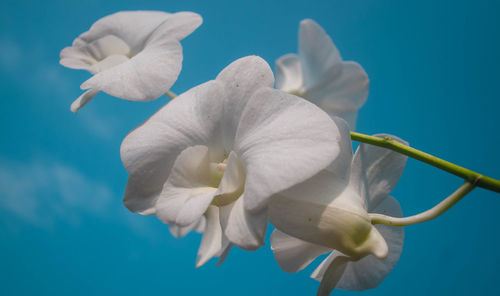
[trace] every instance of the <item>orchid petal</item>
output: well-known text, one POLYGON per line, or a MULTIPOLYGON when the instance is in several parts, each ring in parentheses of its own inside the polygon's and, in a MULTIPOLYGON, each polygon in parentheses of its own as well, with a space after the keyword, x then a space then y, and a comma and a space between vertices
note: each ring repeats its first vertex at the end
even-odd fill
MULTIPOLYGON (((324 276, 326 271, 329 266, 338 255, 339 254, 333 254, 333 252, 327 256, 318 266, 313 272, 310 276, 312 278, 316 280, 321 282, 324 276)), ((336 252, 340 254, 342 253, 338 252, 336 252)))
POLYGON ((347 122, 343 118, 333 116, 332 119, 336 125, 339 131, 341 140, 338 143, 339 148, 340 148, 338 156, 330 164, 326 169, 330 172, 333 173, 336 178, 347 181, 350 175, 351 163, 352 163, 353 155, 352 141, 350 139, 350 128, 347 122))
POLYGON ((170 15, 164 20, 152 34, 151 39, 173 38, 178 40, 182 40, 190 34, 199 27, 202 23, 202 17, 198 14, 191 12, 179 12, 170 15))
POLYGON ((313 273, 312 277, 316 279, 320 276, 321 280, 320 285, 318 289, 317 296, 328 296, 334 290, 338 283, 341 279, 346 268, 350 260, 348 257, 342 256, 333 256, 331 255, 325 259, 319 267, 313 273))
POLYGON ((209 154, 220 149, 216 144, 219 127, 222 105, 216 101, 224 96, 219 83, 212 81, 196 87, 181 95, 161 109, 141 125, 131 132, 123 141, 121 147, 121 157, 124 165, 130 175, 125 192, 124 203, 131 211, 149 215, 155 213, 154 205, 165 183, 177 157, 187 147, 198 145, 208 145, 210 149, 209 154))
POLYGON ((130 47, 121 39, 113 35, 106 35, 87 44, 86 43, 79 46, 69 47, 63 49, 60 54, 60 63, 65 66, 72 68, 89 70, 93 74, 106 69, 112 66, 112 64, 120 64, 117 62, 112 63, 106 62, 103 63, 108 65, 108 67, 98 66, 94 66, 111 56, 121 56, 120 63, 127 60, 130 53, 130 47))
POLYGON ((233 150, 234 139, 239 122, 246 105, 255 91, 260 88, 265 87, 273 87, 274 83, 274 76, 269 66, 262 58, 255 56, 248 56, 235 61, 221 71, 216 80, 222 83, 225 87, 224 116, 221 123, 222 131, 222 141, 227 152, 233 150))
POLYGON ((205 215, 207 223, 198 252, 196 260, 196 268, 200 267, 213 257, 218 255, 221 252, 223 235, 219 219, 219 209, 214 206, 210 206, 207 210, 205 215))
MULTIPOLYGON (((353 159, 351 173, 351 183, 353 188, 356 188, 361 196, 365 197, 369 208, 377 205, 380 201, 391 193, 402 175, 407 160, 407 156, 388 149, 361 143, 358 148, 353 159)), ((390 137, 406 145, 408 143, 396 137, 384 134, 374 135, 380 137, 390 137)))
POLYGON ((206 227, 206 219, 204 215, 198 222, 193 229, 194 229, 195 232, 199 233, 203 233, 206 227))
POLYGON ((268 88, 258 89, 247 104, 238 126, 238 130, 235 141, 235 150, 242 160, 246 170, 245 194, 248 198, 245 204, 246 209, 253 211, 258 211, 264 207, 272 195, 304 181, 328 166, 340 153, 339 142, 344 140, 338 128, 326 113, 307 101, 281 91, 268 88), (300 118, 308 120, 296 120, 300 118))
POLYGON ((327 71, 331 71, 333 69, 339 69, 333 67, 342 62, 342 59, 339 52, 333 43, 331 39, 321 27, 314 21, 310 19, 306 19, 301 21, 299 29, 299 54, 302 64, 304 84, 306 89, 322 81, 327 71))
POLYGON ((70 109, 73 113, 77 113, 79 109, 80 109, 88 103, 91 99, 95 97, 99 91, 100 90, 90 89, 85 92, 71 104, 70 109))
POLYGON ((199 220, 187 226, 181 226, 174 224, 170 224, 169 226, 169 230, 172 235, 177 238, 179 238, 183 237, 192 230, 194 230, 199 233, 203 232, 205 228, 205 223, 206 219, 203 215, 199 220))
POLYGON ((224 234, 222 238, 226 238, 227 242, 225 245, 223 241, 223 248, 219 255, 219 259, 216 265, 218 267, 223 263, 225 262, 230 251, 234 245, 230 242, 228 241, 224 234))
POLYGON ((85 89, 91 88, 98 89, 113 96, 134 101, 147 101, 155 99, 162 95, 172 86, 180 72, 182 64, 182 47, 178 40, 167 38, 162 39, 156 38, 151 42, 147 43, 143 50, 126 62, 120 64, 96 74, 82 84, 80 88, 85 89))
POLYGON ((275 68, 276 88, 287 92, 291 92, 300 90, 303 85, 302 70, 299 57, 294 54, 288 54, 279 58, 275 63, 276 64, 275 68))
POLYGON ((301 270, 311 263, 314 259, 323 254, 330 252, 332 249, 304 241, 286 234, 275 228, 271 236, 271 249, 273 250, 275 258, 282 270, 289 273, 294 273, 301 270))
POLYGON ((220 207, 220 212, 221 224, 225 234, 230 242, 246 250, 255 250, 264 244, 264 238, 267 226, 267 215, 265 211, 257 213, 251 213, 245 209, 245 195, 242 195, 238 200, 226 206, 220 207))
POLYGON ((88 31, 82 34, 73 42, 73 46, 80 47, 108 35, 112 35, 121 39, 132 48, 132 52, 136 53, 142 49, 146 40, 148 39, 152 32, 172 14, 159 11, 122 11, 104 17, 95 22, 88 31))
POLYGON ((210 176, 208 147, 199 145, 187 148, 177 157, 169 176, 156 203, 156 215, 165 223, 171 223, 182 226, 188 226, 198 221, 203 215, 212 201, 216 190, 213 186, 210 176))
POLYGON ((60 64, 66 67, 74 69, 82 69, 87 70, 94 64, 98 62, 91 56, 82 48, 74 47, 66 47, 61 51, 60 56, 60 64))
POLYGON ((307 89, 306 95, 307 99, 314 103, 331 115, 339 116, 348 122, 351 129, 355 128, 357 114, 357 110, 365 103, 368 96, 369 84, 368 76, 360 65, 354 62, 341 62, 340 71, 329 71, 324 74, 321 81, 307 89))
POLYGON ((95 74, 109 69, 128 61, 130 59, 129 58, 123 55, 117 55, 113 54, 94 64, 90 67, 88 69, 90 72, 95 74))

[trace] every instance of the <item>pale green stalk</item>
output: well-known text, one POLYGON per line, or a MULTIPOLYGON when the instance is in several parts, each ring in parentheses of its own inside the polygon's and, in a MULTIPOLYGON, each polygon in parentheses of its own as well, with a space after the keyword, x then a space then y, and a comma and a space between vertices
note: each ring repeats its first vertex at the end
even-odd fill
POLYGON ((474 184, 466 180, 463 185, 459 188, 452 194, 445 199, 434 207, 426 211, 419 214, 408 217, 401 218, 388 216, 383 214, 373 213, 368 214, 371 219, 371 224, 382 224, 394 226, 406 226, 420 223, 428 221, 433 219, 439 216, 445 212, 454 205, 460 200, 467 194, 475 188, 474 184))
POLYGON ((166 91, 165 95, 171 99, 174 99, 177 95, 169 90, 167 91, 166 91))

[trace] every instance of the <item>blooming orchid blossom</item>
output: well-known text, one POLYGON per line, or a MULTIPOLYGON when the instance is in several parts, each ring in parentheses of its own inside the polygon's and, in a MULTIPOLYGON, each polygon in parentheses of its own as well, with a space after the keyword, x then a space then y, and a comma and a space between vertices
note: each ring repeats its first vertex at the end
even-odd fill
POLYGON ((181 12, 172 14, 158 11, 125 11, 112 14, 102 18, 92 25, 89 31, 85 32, 75 39, 71 47, 64 48, 60 54, 60 63, 69 68, 86 70, 95 75, 81 85, 81 89, 87 89, 71 106, 71 111, 76 112, 86 104, 100 91, 107 93, 113 96, 132 101, 149 101, 157 98, 169 90, 179 75, 182 65, 182 48, 179 41, 191 33, 202 23, 202 19, 198 14, 190 12, 181 12))
POLYGON ((295 96, 272 88, 275 79, 268 64, 259 57, 249 56, 238 60, 229 65, 213 80, 193 88, 177 97, 129 134, 124 140, 121 147, 122 162, 130 175, 125 192, 124 203, 132 211, 147 215, 155 215, 164 222, 173 225, 173 231, 179 235, 194 228, 200 223, 206 223, 197 261, 198 267, 214 256, 225 256, 232 244, 247 250, 254 250, 262 245, 267 226, 267 206, 270 196, 306 180, 327 167, 340 154, 340 130, 328 115, 316 106, 295 96))
POLYGON ((358 110, 365 102, 368 95, 369 81, 367 75, 361 66, 357 63, 349 61, 343 61, 338 50, 333 43, 331 39, 317 23, 310 19, 306 19, 300 22, 299 35, 299 54, 288 54, 283 56, 276 61, 276 88, 302 97, 314 103, 331 115, 340 117, 347 121, 353 131, 355 128, 358 110))
MULTIPOLYGON (((276 228, 271 237, 271 244, 276 259, 281 268, 287 272, 296 272, 301 270, 322 254, 331 253, 310 276, 321 282, 317 295, 328 295, 335 287, 348 290, 362 290, 376 287, 392 269, 399 259, 402 248, 404 236, 403 228, 381 225, 373 225, 367 213, 382 213, 397 217, 402 215, 399 203, 389 195, 397 183, 404 169, 407 157, 389 150, 361 143, 353 158, 350 141, 346 139, 338 159, 328 168, 305 182, 295 186, 273 197, 269 205, 269 219, 276 228)), ((343 134, 348 132, 345 122, 343 134)))

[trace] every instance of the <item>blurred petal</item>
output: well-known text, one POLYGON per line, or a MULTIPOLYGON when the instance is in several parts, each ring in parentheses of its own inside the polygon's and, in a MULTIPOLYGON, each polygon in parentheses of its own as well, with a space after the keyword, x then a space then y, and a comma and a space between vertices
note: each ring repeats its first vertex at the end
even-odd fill
POLYGON ((98 62, 93 57, 88 54, 88 52, 81 48, 75 47, 66 47, 61 51, 60 56, 60 64, 66 67, 74 69, 83 69, 88 70, 91 66, 98 62))
POLYGON ((207 210, 205 215, 206 219, 206 226, 198 252, 196 260, 196 268, 200 267, 213 257, 218 255, 221 251, 222 245, 222 238, 223 236, 220 224, 219 217, 219 209, 214 206, 210 206, 207 210))
POLYGON ((222 141, 227 152, 233 150, 233 144, 239 122, 246 105, 255 91, 260 88, 265 87, 273 87, 274 83, 274 76, 269 66, 262 58, 255 56, 248 56, 235 61, 221 71, 216 80, 224 84, 225 88, 224 117, 221 124, 222 130, 222 141))
POLYGON ((111 55, 121 55, 126 56, 130 55, 130 47, 121 39, 116 36, 112 35, 105 35, 91 42, 83 44, 79 46, 72 47, 61 51, 61 59, 92 59, 95 63, 102 60, 111 55))
POLYGON ((202 216, 202 217, 195 226, 194 229, 197 233, 203 233, 205 229, 206 225, 206 220, 205 216, 202 216))
POLYGON ((318 281, 321 281, 323 278, 326 271, 328 267, 335 257, 339 257, 331 253, 323 260, 313 272, 310 276, 312 278, 318 281))
POLYGON ((209 154, 214 153, 218 154, 217 137, 219 130, 222 105, 219 101, 223 96, 222 90, 217 82, 211 81, 196 87, 181 95, 161 109, 141 125, 131 132, 123 141, 121 147, 121 156, 124 166, 130 175, 125 192, 125 204, 131 211, 146 214, 155 214, 154 205, 158 197, 178 155, 187 147, 199 145, 206 145, 210 147, 209 154))
MULTIPOLYGON (((227 242, 223 248, 222 252, 220 253, 218 262, 217 263, 217 267, 219 267, 226 259, 230 251, 234 245, 228 241, 226 237, 227 242)), ((222 236, 225 237, 225 235, 222 236)), ((223 244, 224 246, 224 241, 223 244)))
MULTIPOLYGON (((385 198, 391 193, 402 175, 407 160, 407 156, 388 149, 361 143, 358 148, 353 159, 351 171, 351 186, 357 189, 361 196, 365 197, 369 209, 375 207, 385 198)), ((374 136, 381 137, 390 137, 406 145, 408 143, 394 136, 382 134, 374 136)))
POLYGON ((275 89, 263 88, 257 90, 247 104, 239 122, 235 143, 235 150, 242 160, 246 170, 245 194, 248 198, 245 204, 246 210, 257 211, 266 206, 269 197, 274 194, 306 180, 328 166, 340 153, 339 142, 344 140, 339 129, 326 113, 307 101, 275 89))
POLYGON ((156 215, 165 223, 172 223, 181 226, 187 226, 197 222, 203 215, 212 201, 216 190, 211 184, 209 164, 208 147, 199 145, 186 148, 177 158, 174 164, 170 174, 156 203, 156 215))
POLYGON ((157 29, 160 24, 168 18, 171 14, 159 11, 122 11, 104 17, 95 22, 88 31, 82 34, 73 42, 73 46, 80 46, 84 45, 108 35, 112 35, 121 39, 132 48, 132 54, 140 51, 153 31, 157 29))
POLYGON ((267 216, 265 211, 255 214, 251 213, 245 209, 245 195, 243 195, 236 201, 226 206, 220 207, 220 212, 221 224, 225 234, 230 242, 246 250, 255 250, 264 244, 264 238, 267 226, 267 216))
POLYGON ((73 113, 77 113, 79 109, 86 105, 99 91, 99 90, 90 89, 85 92, 71 104, 70 109, 73 113))
POLYGON ((288 235, 275 228, 271 236, 271 249, 273 250, 275 258, 282 270, 289 273, 296 273, 304 268, 320 255, 330 252, 332 250, 319 245, 310 243, 288 235))
POLYGON ((327 257, 313 273, 311 277, 321 282, 317 293, 318 296, 328 296, 333 290, 341 279, 345 269, 349 261, 350 261, 348 257, 342 256, 335 256, 331 255, 327 257))
POLYGON ((90 67, 87 69, 92 73, 98 73, 114 67, 118 65, 128 61, 130 59, 129 58, 123 55, 111 55, 96 63, 94 64, 90 67))
MULTIPOLYGON (((365 257, 359 260, 348 263, 343 275, 338 284, 337 288, 354 291, 358 291, 375 288, 379 285, 392 270, 399 260, 402 249, 404 237, 404 228, 384 225, 376 225, 376 227, 382 235, 387 243, 389 248, 389 253, 387 258, 381 260, 371 255, 365 257)), ((402 213, 398 203, 393 197, 386 197, 373 212, 381 213, 396 217, 401 217, 402 213)), ((333 256, 342 256, 340 252, 334 251, 333 256)))
POLYGON ((299 57, 294 54, 288 54, 281 57, 276 61, 275 72, 276 84, 276 88, 288 92, 296 91, 302 88, 303 84, 302 77, 302 70, 299 57))
POLYGON ((173 38, 178 40, 182 40, 190 34, 202 24, 202 17, 198 14, 191 12, 179 12, 170 15, 164 20, 152 34, 151 39, 173 38))
POLYGON ((192 230, 194 230, 197 232, 202 233, 205 227, 205 220, 206 220, 204 216, 202 216, 199 220, 187 226, 181 226, 173 224, 169 224, 169 230, 170 232, 174 237, 179 238, 183 237, 192 230))
POLYGON ((368 76, 360 65, 354 62, 342 62, 340 68, 340 73, 337 71, 331 71, 325 72, 324 76, 313 86, 307 89, 306 95, 307 99, 316 104, 329 114, 341 117, 348 122, 351 129, 355 128, 356 118, 352 113, 356 114, 357 110, 365 103, 368 96, 369 84, 368 76))
POLYGON ((120 64, 105 71, 96 74, 81 85, 82 90, 90 88, 98 89, 113 96, 134 101, 147 101, 155 99, 162 95, 172 86, 180 72, 182 64, 182 48, 178 40, 167 38, 154 38, 153 41, 147 43, 143 50, 126 62, 120 64))
MULTIPOLYGON (((331 39, 319 25, 314 21, 310 19, 301 20, 299 31, 299 54, 302 64, 304 84, 306 89, 322 81, 327 71, 331 71, 334 66, 342 62, 339 52, 333 43, 331 39)), ((330 73, 331 77, 335 77, 334 73, 330 73)))

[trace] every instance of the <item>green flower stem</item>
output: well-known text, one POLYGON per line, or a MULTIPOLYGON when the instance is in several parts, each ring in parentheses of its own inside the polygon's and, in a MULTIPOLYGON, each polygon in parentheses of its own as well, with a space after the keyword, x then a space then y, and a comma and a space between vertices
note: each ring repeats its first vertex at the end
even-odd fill
POLYGON ((384 137, 384 138, 366 135, 351 131, 351 139, 357 141, 389 149, 426 163, 462 178, 475 186, 479 187, 500 193, 500 181, 483 175, 434 156, 416 149, 403 144, 389 137, 384 137))
POLYGON ((426 211, 416 215, 408 217, 401 218, 393 217, 381 214, 373 213, 368 214, 371 219, 371 224, 382 224, 394 226, 406 226, 420 223, 428 221, 433 219, 439 216, 445 212, 454 205, 460 200, 467 194, 475 188, 474 184, 466 180, 463 185, 459 188, 452 194, 445 199, 434 207, 426 211))
POLYGON ((169 90, 167 91, 166 91, 165 95, 171 99, 174 99, 177 95, 169 90))

